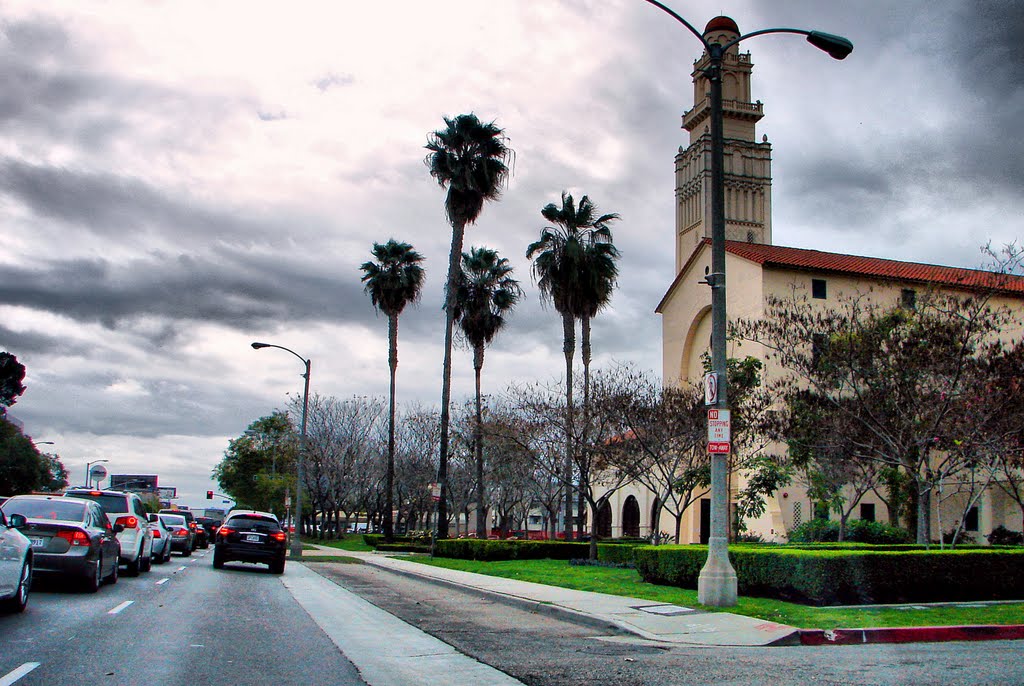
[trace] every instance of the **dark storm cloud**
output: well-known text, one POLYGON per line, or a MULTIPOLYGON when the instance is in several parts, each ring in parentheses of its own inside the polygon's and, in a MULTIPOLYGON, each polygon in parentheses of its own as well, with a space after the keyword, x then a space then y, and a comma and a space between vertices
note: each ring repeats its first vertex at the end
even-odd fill
POLYGON ((20 331, 9 328, 0 324, 0 350, 4 350, 16 355, 23 355, 27 352, 38 353, 68 352, 68 347, 66 343, 61 337, 53 336, 37 331, 20 331))

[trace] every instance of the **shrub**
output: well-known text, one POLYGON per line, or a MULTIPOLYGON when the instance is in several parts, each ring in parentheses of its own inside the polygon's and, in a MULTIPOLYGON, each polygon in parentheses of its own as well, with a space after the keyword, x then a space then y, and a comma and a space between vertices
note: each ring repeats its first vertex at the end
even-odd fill
POLYGON ((1010 530, 1001 525, 995 529, 986 537, 991 545, 1024 545, 1024 533, 1010 530))
MULTIPOLYGON (((844 540, 850 542, 855 542, 875 544, 892 544, 911 543, 913 539, 906 530, 883 523, 863 520, 851 520, 847 522, 844 540)), ((827 542, 838 542, 839 523, 833 520, 815 519, 794 528, 789 534, 789 542, 794 543, 827 542)))
POLYGON ((427 544, 419 543, 407 542, 385 543, 381 542, 376 546, 376 550, 384 552, 405 552, 430 553, 430 548, 429 541, 427 544))

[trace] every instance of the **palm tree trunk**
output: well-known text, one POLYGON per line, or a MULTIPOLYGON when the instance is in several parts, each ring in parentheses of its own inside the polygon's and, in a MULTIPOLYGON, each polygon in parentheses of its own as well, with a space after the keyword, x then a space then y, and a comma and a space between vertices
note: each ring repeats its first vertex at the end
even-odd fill
POLYGON ((574 440, 573 419, 574 410, 573 405, 573 360, 575 349, 575 338, 574 319, 569 313, 563 313, 563 332, 564 340, 563 349, 566 365, 566 450, 563 467, 564 497, 564 518, 563 529, 565 541, 572 540, 573 532, 572 520, 573 516, 572 488, 573 466, 573 444, 574 440))
MULTIPOLYGON (((590 373, 591 351, 590 337, 591 329, 591 317, 585 314, 581 318, 581 353, 584 374, 583 401, 583 430, 587 433, 590 429, 590 373)), ((578 512, 582 514, 585 506, 583 488, 589 485, 589 481, 585 486, 581 473, 581 482, 577 497, 578 512)), ((584 533, 584 525, 582 515, 577 528, 578 537, 584 533)), ((588 444, 585 440, 580 450, 587 450, 588 444)), ((589 459, 583 459, 582 463, 589 464, 589 459)))
POLYGON ((445 293, 445 317, 446 323, 445 332, 440 427, 440 445, 437 478, 440 489, 440 498, 437 509, 437 528, 439 537, 447 539, 447 473, 448 461, 453 334, 456 288, 456 283, 463 246, 465 225, 465 220, 455 220, 452 225, 453 231, 445 293))
POLYGON ((393 542, 393 494, 394 488, 395 454, 396 375, 398 363, 397 345, 398 325, 398 315, 390 315, 388 324, 389 342, 389 359, 390 375, 389 408, 388 458, 387 463, 385 501, 384 507, 385 513, 383 531, 386 541, 393 542))
POLYGON ((477 345, 474 350, 475 390, 475 402, 476 420, 474 428, 474 445, 476 457, 476 486, 477 516, 476 529, 478 538, 486 540, 486 509, 484 505, 484 469, 482 423, 482 411, 481 378, 484 355, 484 345, 477 345))

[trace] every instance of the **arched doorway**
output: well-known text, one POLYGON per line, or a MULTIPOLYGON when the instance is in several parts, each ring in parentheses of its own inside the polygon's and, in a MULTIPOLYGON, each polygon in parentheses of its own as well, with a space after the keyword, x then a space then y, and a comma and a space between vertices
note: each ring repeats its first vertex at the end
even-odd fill
POLYGON ((612 534, 612 511, 609 502, 605 501, 601 506, 598 511, 595 522, 597 535, 601 538, 610 538, 612 534))
POLYGON ((660 499, 656 496, 652 504, 650 519, 650 533, 652 536, 659 535, 661 530, 660 525, 660 518, 662 509, 660 499))
POLYGON ((638 538, 640 535, 640 511, 638 503, 635 496, 631 495, 626 498, 623 506, 622 519, 622 535, 625 537, 638 538))

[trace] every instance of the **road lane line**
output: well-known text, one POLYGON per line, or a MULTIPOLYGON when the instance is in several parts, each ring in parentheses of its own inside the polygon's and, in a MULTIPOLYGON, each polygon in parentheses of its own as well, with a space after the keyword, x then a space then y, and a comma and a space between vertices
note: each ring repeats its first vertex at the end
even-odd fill
POLYGON ((112 609, 108 611, 108 614, 114 615, 119 613, 134 603, 134 601, 125 601, 120 604, 112 609))
POLYGON ((182 565, 175 571, 184 571, 186 568, 186 566, 182 565))
POLYGON ((22 665, 1 678, 0 679, 0 686, 10 686, 41 665, 37 662, 29 662, 22 665))
POLYGON ((168 577, 166 577, 156 582, 156 585, 161 585, 166 583, 171 579, 168 577))

